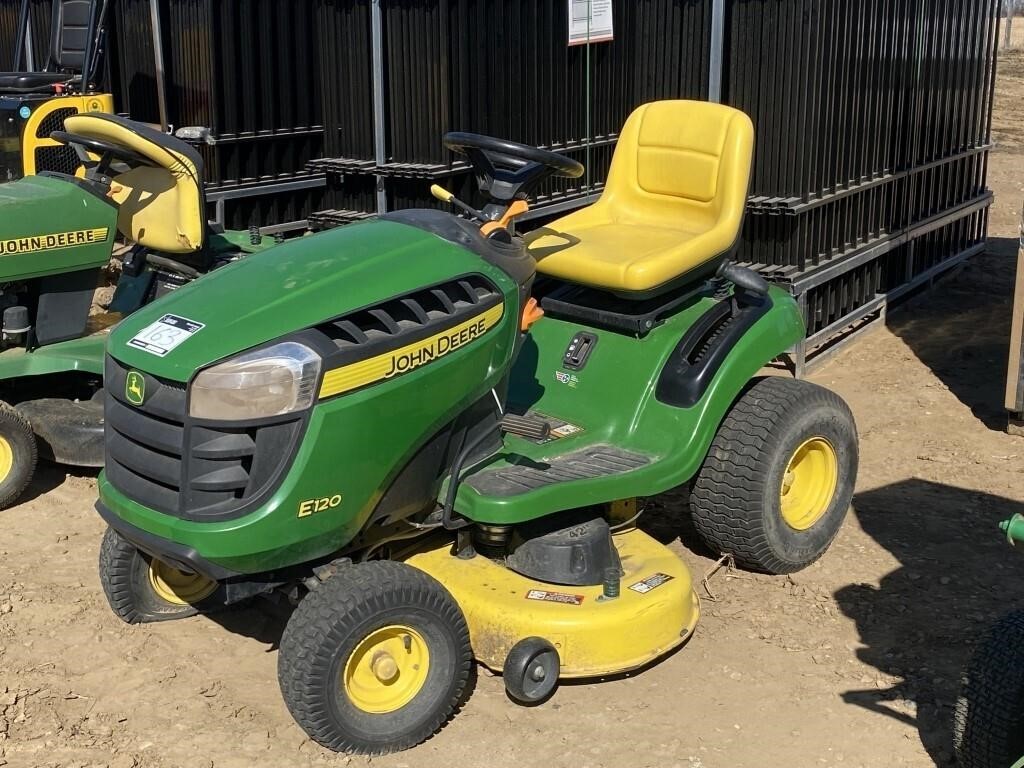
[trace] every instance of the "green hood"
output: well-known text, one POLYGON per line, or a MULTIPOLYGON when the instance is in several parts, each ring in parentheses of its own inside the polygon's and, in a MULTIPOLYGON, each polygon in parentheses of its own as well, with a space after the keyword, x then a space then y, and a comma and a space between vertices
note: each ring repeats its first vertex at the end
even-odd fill
POLYGON ((31 176, 14 182, 0 185, 0 283, 105 266, 109 261, 117 223, 117 210, 113 203, 93 194, 74 183, 53 177, 31 176))
POLYGON ((387 298, 441 282, 463 273, 482 272, 500 278, 482 259, 471 252, 427 232, 403 224, 374 220, 291 241, 220 269, 139 310, 118 325, 110 337, 107 350, 124 364, 172 380, 187 382, 198 369, 251 348, 387 298), (205 326, 163 357, 127 345, 130 339, 168 313, 205 326))

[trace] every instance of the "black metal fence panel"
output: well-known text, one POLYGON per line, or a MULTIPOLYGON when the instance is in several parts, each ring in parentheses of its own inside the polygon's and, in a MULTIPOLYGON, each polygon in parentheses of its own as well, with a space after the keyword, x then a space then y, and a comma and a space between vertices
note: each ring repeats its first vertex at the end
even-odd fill
MULTIPOLYGON (((308 220, 316 229, 355 221, 387 208, 439 205, 427 192, 433 180, 470 199, 476 193, 465 163, 441 146, 445 131, 466 129, 567 152, 588 166, 584 179, 552 181, 539 192, 533 208, 548 215, 591 200, 603 187, 620 127, 635 106, 661 98, 709 98, 713 0, 612 0, 615 31, 612 41, 569 46, 569 2, 563 0, 274 0, 159 0, 170 124, 210 126, 215 143, 202 148, 210 187, 221 201, 214 209, 230 227, 308 220)), ((790 288, 805 308, 811 343, 979 247, 991 198, 986 185, 1000 0, 725 0, 722 100, 751 114, 758 133, 747 217, 736 257, 790 288)), ((159 120, 149 0, 116 0, 107 54, 118 109, 150 123, 159 120)), ((33 50, 40 65, 45 61, 51 0, 32 0, 33 50)), ((0 0, 0 68, 13 46, 18 0, 0 0)))

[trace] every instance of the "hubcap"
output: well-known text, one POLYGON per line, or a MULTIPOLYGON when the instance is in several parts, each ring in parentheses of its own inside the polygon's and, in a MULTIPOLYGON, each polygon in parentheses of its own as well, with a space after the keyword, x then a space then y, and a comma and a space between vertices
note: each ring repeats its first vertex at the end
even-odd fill
POLYGON ((0 437, 0 482, 5 481, 13 469, 14 457, 13 449, 10 443, 6 438, 0 437))
POLYGON ((182 606, 197 603, 210 595, 217 589, 217 583, 199 574, 185 573, 163 563, 156 559, 150 560, 149 573, 150 585, 158 597, 169 603, 182 606))
POLYGON ((806 441, 798 447, 789 461, 783 477, 780 492, 781 515, 788 526, 798 531, 806 531, 815 525, 825 514, 833 498, 838 480, 838 460, 835 450, 829 441, 819 436, 806 441))
POLYGON ((400 709, 411 701, 423 687, 429 671, 429 650, 426 642, 420 633, 405 625, 393 625, 376 630, 368 635, 353 651, 344 667, 341 683, 343 690, 352 704, 362 711, 375 714, 386 714, 400 709))

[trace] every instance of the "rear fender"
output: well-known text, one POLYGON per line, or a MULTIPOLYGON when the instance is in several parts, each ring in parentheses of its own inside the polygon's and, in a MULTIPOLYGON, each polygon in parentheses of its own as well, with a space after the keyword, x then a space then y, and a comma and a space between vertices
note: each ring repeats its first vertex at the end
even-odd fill
POLYGON ((685 335, 663 371, 656 390, 658 404, 690 410, 690 417, 684 420, 693 425, 690 434, 681 438, 687 443, 672 454, 679 458, 672 474, 675 485, 690 480, 698 471, 725 416, 749 383, 764 366, 793 347, 807 333, 795 299, 774 286, 769 294, 770 304, 750 326, 738 328, 736 333, 724 332, 701 358, 712 361, 713 365, 704 369, 703 374, 685 378, 686 369, 678 366, 687 342, 694 343, 691 334, 685 335))

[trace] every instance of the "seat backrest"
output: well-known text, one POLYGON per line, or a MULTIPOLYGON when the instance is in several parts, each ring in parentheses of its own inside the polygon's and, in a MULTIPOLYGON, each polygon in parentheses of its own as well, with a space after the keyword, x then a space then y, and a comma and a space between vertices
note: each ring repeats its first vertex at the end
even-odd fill
POLYGON ((90 32, 95 33, 93 26, 95 22, 98 4, 97 0, 54 0, 51 21, 50 61, 47 69, 51 71, 66 71, 80 75, 85 65, 85 58, 89 45, 90 32))
POLYGON ((187 143, 137 122, 109 114, 90 113, 67 117, 64 128, 70 133, 101 140, 133 151, 147 158, 154 165, 137 167, 114 177, 110 196, 119 204, 118 229, 125 237, 155 251, 171 254, 188 254, 202 250, 206 233, 205 196, 202 180, 203 164, 199 153, 187 143))
POLYGON ((754 142, 754 128, 748 115, 731 107, 706 102, 678 100, 647 103, 635 110, 626 122, 618 141, 601 204, 609 206, 615 218, 625 222, 701 231, 715 227, 724 227, 738 236, 746 203, 754 142))

